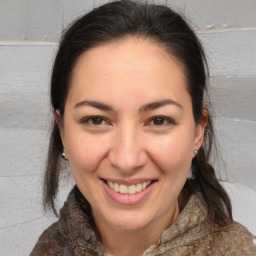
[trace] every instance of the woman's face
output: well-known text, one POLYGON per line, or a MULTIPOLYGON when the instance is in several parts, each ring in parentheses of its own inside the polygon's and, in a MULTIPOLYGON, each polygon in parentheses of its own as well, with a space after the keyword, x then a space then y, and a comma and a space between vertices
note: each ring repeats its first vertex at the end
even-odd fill
MULTIPOLYGON (((168 53, 163 47, 144 39, 127 38, 122 40, 107 43, 89 50, 80 57, 73 71, 70 88, 65 107, 64 122, 61 128, 61 134, 70 164, 72 174, 79 189, 91 205, 96 224, 101 222, 115 228, 131 230, 144 228, 170 219, 177 210, 177 199, 189 173, 194 149, 198 149, 202 142, 205 123, 194 124, 191 99, 187 89, 182 65, 176 58, 168 53)), ((55 115, 58 121, 58 110, 55 115)))

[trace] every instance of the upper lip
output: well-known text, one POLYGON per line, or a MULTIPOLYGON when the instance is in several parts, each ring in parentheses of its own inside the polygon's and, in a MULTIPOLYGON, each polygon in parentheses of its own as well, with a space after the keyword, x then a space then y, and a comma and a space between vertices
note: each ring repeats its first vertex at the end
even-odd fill
POLYGON ((128 186, 135 185, 141 183, 150 181, 150 182, 158 180, 156 179, 152 179, 148 178, 142 179, 132 179, 128 180, 120 179, 104 178, 100 178, 104 181, 109 181, 113 183, 122 184, 128 186))

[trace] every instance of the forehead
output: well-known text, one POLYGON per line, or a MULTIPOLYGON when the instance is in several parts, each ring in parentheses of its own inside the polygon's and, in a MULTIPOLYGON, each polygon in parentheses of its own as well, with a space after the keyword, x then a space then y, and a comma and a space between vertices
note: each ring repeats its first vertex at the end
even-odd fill
MULTIPOLYGON (((77 96, 84 97, 86 93, 87 98, 93 93, 99 93, 104 99, 104 93, 109 96, 115 97, 115 95, 119 97, 121 96, 128 97, 132 92, 135 97, 137 92, 138 98, 142 95, 155 95, 156 99, 158 94, 162 94, 171 91, 173 95, 181 89, 186 91, 185 74, 184 76, 183 66, 179 60, 169 52, 168 52, 164 46, 148 40, 137 38, 126 38, 116 41, 112 41, 93 48, 87 51, 81 55, 76 64, 72 74, 71 85, 71 94, 76 92, 77 96)), ((160 99, 164 96, 159 95, 160 99)))
POLYGON ((79 57, 74 68, 73 72, 76 72, 83 64, 88 63, 92 64, 98 62, 103 64, 119 62, 123 61, 127 64, 132 63, 140 63, 142 64, 150 60, 151 65, 155 62, 156 65, 160 60, 168 62, 173 61, 178 65, 180 69, 183 69, 183 66, 180 60, 172 54, 170 50, 162 44, 152 41, 152 40, 135 37, 126 37, 120 39, 103 43, 88 50, 79 57))

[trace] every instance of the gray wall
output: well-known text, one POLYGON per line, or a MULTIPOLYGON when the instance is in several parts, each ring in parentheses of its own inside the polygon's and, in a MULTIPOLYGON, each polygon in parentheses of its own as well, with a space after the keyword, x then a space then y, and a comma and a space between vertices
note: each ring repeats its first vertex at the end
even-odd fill
MULTIPOLYGON (((0 254, 4 256, 18 256, 27 255, 43 229, 52 222, 55 218, 43 214, 41 208, 41 181, 48 136, 47 130, 49 121, 48 92, 49 77, 53 59, 58 45, 58 39, 63 28, 74 18, 106 1, 92 0, 0 0, 0 163, 0 254)), ((229 180, 243 184, 256 189, 256 53, 256 0, 181 0, 159 1, 154 2, 167 4, 177 9, 188 16, 204 45, 209 59, 211 75, 211 94, 216 113, 216 127, 225 162, 229 180)), ((63 184, 60 200, 60 204, 69 189, 63 184)), ((252 200, 256 201, 255 196, 252 200)))

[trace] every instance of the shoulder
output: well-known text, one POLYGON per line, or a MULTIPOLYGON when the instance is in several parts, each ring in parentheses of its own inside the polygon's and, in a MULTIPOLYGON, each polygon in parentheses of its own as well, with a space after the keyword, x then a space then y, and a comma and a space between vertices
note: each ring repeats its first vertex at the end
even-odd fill
POLYGON ((236 222, 232 222, 232 223, 225 227, 219 228, 212 232, 208 237, 210 246, 218 254, 215 255, 242 255, 246 256, 246 255, 250 256, 254 255, 256 256, 256 245, 254 245, 253 241, 253 237, 251 233, 242 225, 236 222))
POLYGON ((64 245, 66 244, 62 237, 60 233, 59 226, 58 222, 55 222, 48 228, 42 233, 37 242, 30 255, 31 256, 53 256, 63 255, 63 251, 64 251, 66 246, 64 245))

